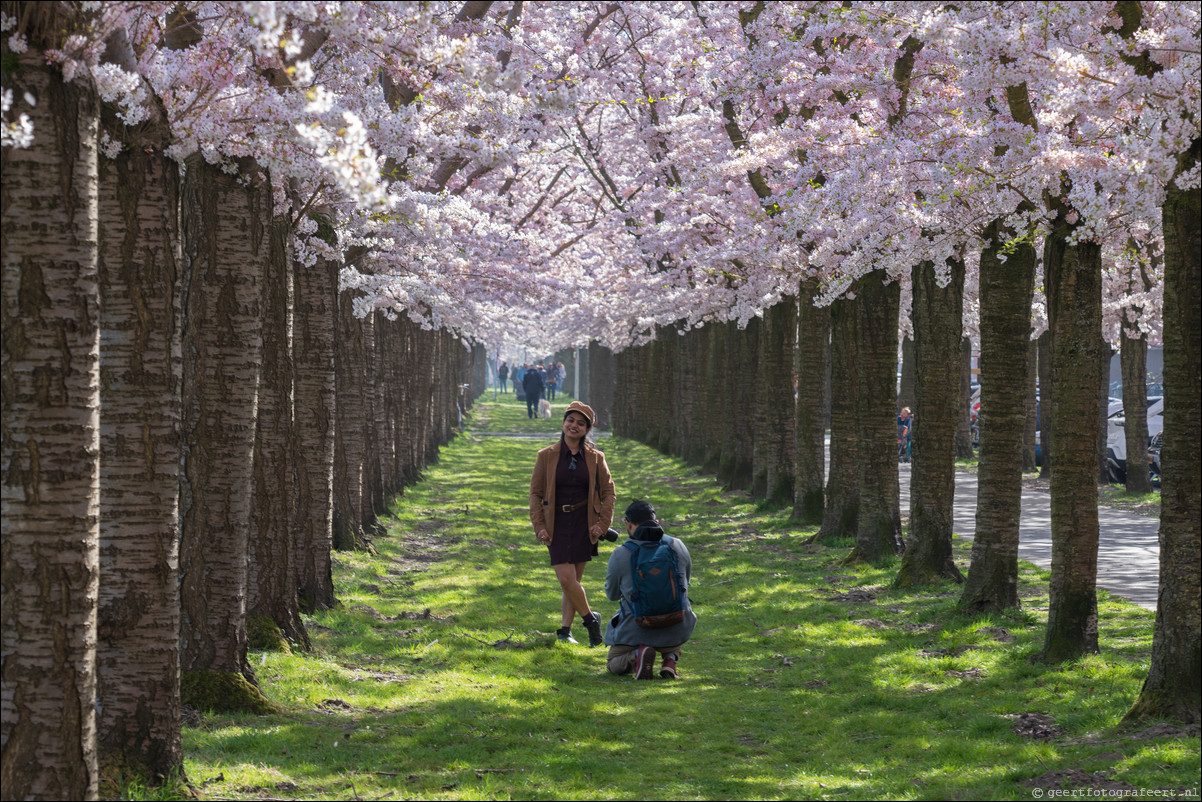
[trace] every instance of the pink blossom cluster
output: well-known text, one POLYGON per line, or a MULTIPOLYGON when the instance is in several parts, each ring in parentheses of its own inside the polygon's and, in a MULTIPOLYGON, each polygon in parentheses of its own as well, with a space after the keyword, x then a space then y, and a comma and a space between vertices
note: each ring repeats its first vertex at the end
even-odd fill
MULTIPOLYGON (((1078 238, 1104 246, 1107 334, 1117 340, 1120 325, 1160 337, 1160 207, 1167 186, 1197 187, 1199 169, 1179 170, 1178 158, 1200 134, 1199 9, 1196 3, 1140 2, 1137 25, 1125 27, 1115 2, 1036 3, 836 2, 586 2, 535 3, 275 2, 90 2, 91 30, 44 54, 70 80, 83 65, 127 124, 143 122, 160 103, 169 127, 168 154, 180 160, 195 152, 232 170, 235 160, 251 156, 272 179, 278 212, 294 216, 301 263, 336 258, 359 313, 405 314, 429 327, 446 327, 492 347, 514 342, 544 350, 596 340, 617 350, 647 339, 658 325, 689 329, 713 321, 749 321, 812 277, 822 282, 821 304, 852 291, 856 278, 876 269, 902 283, 905 308, 912 265, 961 257, 970 266, 964 330, 976 336, 975 272, 985 226, 1001 218, 1017 236, 1039 242, 1060 206, 1078 238), (135 59, 124 64, 104 54, 113 31, 124 31, 135 59), (336 244, 318 240, 314 212, 334 226, 336 244), (1011 101, 1020 89, 1030 115, 1014 115, 1011 101)), ((20 146, 31 135, 9 90, 4 89, 3 145, 20 146)), ((104 132, 107 153, 121 147, 119 132, 104 132)), ((1037 296, 1032 334, 1046 325, 1037 296)), ((28 44, 9 34, 7 49, 19 54, 28 44)))

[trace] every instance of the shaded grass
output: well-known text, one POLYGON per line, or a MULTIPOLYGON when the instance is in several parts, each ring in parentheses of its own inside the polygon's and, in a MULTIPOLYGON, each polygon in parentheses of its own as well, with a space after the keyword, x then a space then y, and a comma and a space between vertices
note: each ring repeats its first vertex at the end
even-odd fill
MULTIPOLYGON (((225 798, 702 798, 1029 799, 1021 782, 1053 770, 1103 771, 1138 788, 1198 788, 1198 737, 1134 738, 1114 730, 1147 674, 1154 613, 1100 592, 1102 654, 1063 668, 1030 663, 1042 644, 1047 604, 1047 572, 1025 563, 1021 569, 1022 610, 982 619, 955 614, 956 585, 918 591, 892 590, 893 569, 841 565, 847 550, 802 543, 814 531, 789 525, 788 510, 770 510, 639 444, 615 438, 601 442, 618 486, 618 510, 637 497, 652 500, 671 533, 685 538, 695 562, 691 596, 701 621, 680 662, 682 681, 640 683, 605 672, 603 651, 555 643, 560 596, 543 548, 535 543, 526 512, 530 470, 540 441, 481 436, 477 426, 515 432, 522 423, 505 404, 478 403, 466 434, 444 449, 438 464, 395 505, 388 537, 376 539, 379 554, 338 553, 334 576, 342 607, 307 619, 316 650, 309 654, 252 654, 265 693, 286 712, 264 717, 206 715, 200 727, 185 729, 188 775, 207 795, 225 798), (1010 717, 1026 711, 1051 715, 1064 734, 1041 742, 1018 737, 1010 717), (1014 641, 1000 642, 988 627, 1005 629, 1014 641)), ((594 605, 607 617, 615 607, 601 598, 604 563, 613 547, 603 543, 601 558, 589 566, 584 581, 594 605)), ((957 559, 965 570, 969 543, 957 540, 957 559)))

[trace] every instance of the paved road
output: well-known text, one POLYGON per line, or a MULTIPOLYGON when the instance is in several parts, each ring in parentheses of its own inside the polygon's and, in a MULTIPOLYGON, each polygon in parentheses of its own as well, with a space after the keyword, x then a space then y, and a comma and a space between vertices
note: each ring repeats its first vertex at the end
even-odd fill
MULTIPOLYGON (((1149 609, 1156 608, 1159 572, 1158 519, 1099 506, 1100 531, 1098 577, 1099 586, 1149 609)), ((1021 504, 1019 557, 1045 568, 1051 568, 1051 537, 1050 494, 1024 487, 1021 504)), ((957 472, 953 531, 970 540, 975 532, 975 513, 977 493, 977 475, 957 472)), ((909 508, 910 465, 901 465, 899 472, 901 487, 901 508, 904 515, 909 508)))

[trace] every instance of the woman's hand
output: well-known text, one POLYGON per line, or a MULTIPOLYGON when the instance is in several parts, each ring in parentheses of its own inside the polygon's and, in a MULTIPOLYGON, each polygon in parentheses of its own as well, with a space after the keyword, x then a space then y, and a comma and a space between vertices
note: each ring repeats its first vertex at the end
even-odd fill
POLYGON ((546 529, 540 529, 537 533, 536 537, 538 541, 545 544, 549 544, 551 541, 551 537, 546 529))
POLYGON ((594 545, 598 543, 605 530, 598 524, 594 524, 590 529, 589 534, 590 540, 594 545))

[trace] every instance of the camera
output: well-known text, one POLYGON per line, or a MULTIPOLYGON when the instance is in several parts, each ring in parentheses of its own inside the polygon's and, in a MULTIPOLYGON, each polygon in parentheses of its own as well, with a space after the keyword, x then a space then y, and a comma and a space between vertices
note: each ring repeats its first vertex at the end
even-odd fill
POLYGON ((619 532, 615 529, 611 527, 606 532, 601 535, 601 539, 611 542, 616 542, 619 537, 619 532))

